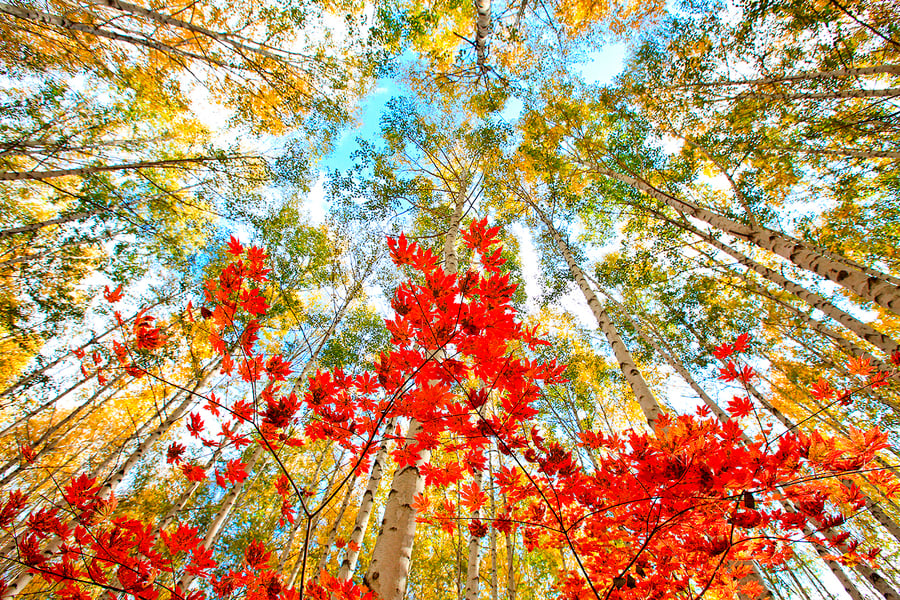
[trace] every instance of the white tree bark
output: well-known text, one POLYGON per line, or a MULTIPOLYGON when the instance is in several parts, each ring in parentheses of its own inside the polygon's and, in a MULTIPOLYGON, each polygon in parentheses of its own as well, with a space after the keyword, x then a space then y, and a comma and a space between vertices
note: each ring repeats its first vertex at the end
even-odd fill
POLYGON ((383 473, 384 464, 387 456, 388 448, 387 433, 393 431, 396 424, 395 419, 390 419, 385 427, 385 434, 373 461, 366 489, 362 497, 348 545, 347 551, 341 565, 338 578, 345 581, 351 578, 355 570, 374 504, 374 497, 377 493, 383 473))
POLYGON ((639 336, 654 349, 665 362, 684 380, 720 421, 724 423, 729 420, 729 416, 705 391, 698 383, 680 360, 674 354, 664 339, 660 338, 660 343, 643 330, 635 319, 631 317, 626 308, 609 294, 600 288, 609 301, 619 309, 624 318, 630 322, 639 336), (665 344, 666 348, 662 348, 661 344, 665 344))
POLYGON ((900 65, 876 65, 872 66, 822 71, 805 71, 787 75, 765 78, 741 80, 723 80, 686 86, 683 87, 717 87, 747 85, 768 85, 787 82, 834 78, 855 78, 869 75, 884 74, 900 75, 900 65))
MULTIPOLYGON (((225 496, 216 515, 208 528, 202 544, 203 548, 207 549, 211 548, 218 538, 226 522, 242 494, 248 476, 245 480, 234 484, 225 496)), ((257 444, 256 449, 246 464, 246 473, 250 473, 263 455, 266 447, 262 444, 257 444)), ((179 581, 179 586, 186 591, 197 577, 186 572, 179 581)))
MULTIPOLYGON (((479 595, 480 577, 481 545, 481 540, 470 533, 470 537, 468 545, 468 552, 465 600, 477 600, 479 595)), ((472 518, 480 520, 482 517, 482 509, 480 508, 472 513, 472 518)), ((477 482, 480 490, 483 486, 484 482, 484 477, 483 472, 478 472, 479 476, 477 482)))
POLYGON ((837 307, 816 293, 812 292, 789 280, 779 272, 758 263, 718 240, 713 236, 705 233, 689 225, 683 223, 679 225, 698 236, 705 242, 735 259, 740 264, 767 279, 807 303, 811 307, 819 310, 832 319, 854 333, 861 339, 870 343, 884 352, 889 356, 900 348, 896 341, 837 307))
POLYGON ((476 56, 476 60, 479 72, 483 72, 486 68, 486 64, 488 52, 488 42, 491 31, 491 0, 475 0, 476 14, 476 33, 475 38, 476 56))
POLYGON ((196 157, 192 158, 151 161, 147 161, 109 165, 99 165, 77 168, 40 171, 0 172, 0 181, 35 180, 43 180, 71 176, 81 176, 100 172, 104 172, 150 168, 180 168, 189 164, 199 164, 205 162, 221 160, 213 157, 196 157))
POLYGON ((334 545, 337 537, 337 533, 342 521, 350 500, 356 480, 355 475, 347 484, 347 489, 336 516, 330 529, 317 564, 315 573, 317 574, 323 570, 326 566, 330 550, 334 545))
MULTIPOLYGON (((188 394, 184 401, 146 438, 121 466, 102 486, 97 496, 102 500, 108 499, 130 471, 135 466, 139 463, 155 444, 190 408, 197 401, 195 393, 208 379, 215 369, 211 369, 194 387, 192 393, 188 394)), ((22 573, 8 585, 0 600, 7 600, 17 597, 32 580, 33 575, 26 570, 22 573)), ((41 553, 49 558, 56 554, 60 547, 62 540, 57 536, 51 536, 41 553)))
POLYGON ((863 299, 877 304, 900 316, 900 288, 893 281, 893 277, 860 265, 856 265, 845 259, 838 260, 822 250, 782 233, 761 226, 753 227, 738 222, 663 192, 641 179, 613 171, 602 166, 594 165, 597 173, 626 184, 651 196, 680 212, 704 222, 723 232, 768 250, 788 260, 799 267, 825 278, 853 292, 863 299))
MULTIPOLYGON (((430 459, 430 451, 423 450, 415 464, 404 466, 395 474, 384 511, 381 529, 377 537, 364 582, 381 600, 402 600, 405 594, 416 527, 416 511, 412 503, 424 490, 424 479, 421 473, 421 466, 430 459)), ((444 271, 448 274, 456 274, 458 270, 458 257, 456 251, 456 244, 466 199, 467 186, 461 181, 454 203, 454 208, 444 242, 444 271)), ((409 423, 405 444, 413 443, 422 428, 422 424, 413 419, 409 423)))
POLYGON ((568 266, 571 275, 579 287, 599 326, 609 342, 621 370, 642 410, 651 430, 662 411, 658 402, 635 364, 631 354, 605 310, 591 288, 582 271, 575 261, 567 244, 546 214, 534 203, 529 203, 535 211, 556 243, 568 266))

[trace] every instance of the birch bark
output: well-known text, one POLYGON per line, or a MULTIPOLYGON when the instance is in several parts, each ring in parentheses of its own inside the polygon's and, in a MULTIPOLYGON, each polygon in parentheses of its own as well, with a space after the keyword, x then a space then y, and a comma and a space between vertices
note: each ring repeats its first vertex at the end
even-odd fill
POLYGON ((571 275, 579 287, 599 326, 609 342, 621 370, 636 398, 651 429, 662 412, 661 407, 635 364, 631 354, 605 310, 591 288, 582 271, 575 261, 567 244, 545 213, 533 202, 528 203, 535 211, 556 243, 568 266, 571 275))
MULTIPOLYGON (((405 594, 416 527, 416 511, 413 507, 414 499, 424 491, 424 479, 420 470, 422 465, 430 459, 430 452, 422 450, 415 464, 404 466, 395 474, 385 507, 381 528, 376 540, 369 566, 363 582, 382 600, 402 600, 405 594)), ((456 274, 458 270, 458 257, 456 251, 456 244, 466 199, 467 185, 461 185, 454 199, 454 208, 444 242, 444 271, 448 274, 456 274)), ((423 425, 414 419, 409 423, 405 444, 414 443, 423 425)))
POLYGON ((743 224, 661 191, 644 180, 616 172, 602 166, 593 165, 597 173, 623 183, 647 194, 680 212, 704 222, 723 232, 768 250, 788 260, 799 267, 825 278, 853 292, 863 299, 877 304, 900 316, 900 290, 894 277, 854 263, 846 259, 840 260, 826 252, 785 234, 760 226, 754 227, 743 224))

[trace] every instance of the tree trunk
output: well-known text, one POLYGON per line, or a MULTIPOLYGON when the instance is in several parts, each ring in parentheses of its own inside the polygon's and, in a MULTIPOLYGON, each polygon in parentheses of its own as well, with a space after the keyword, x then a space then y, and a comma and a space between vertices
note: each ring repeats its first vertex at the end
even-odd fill
POLYGON ((347 489, 332 526, 329 531, 326 542, 322 548, 322 553, 318 561, 315 572, 317 576, 326 566, 330 549, 334 546, 337 537, 337 533, 342 521, 352 495, 354 485, 356 481, 355 474, 347 484, 347 489))
MULTIPOLYGON (((208 549, 212 547, 221 533, 226 522, 242 494, 246 480, 234 484, 232 488, 225 496, 214 519, 208 528, 202 544, 203 548, 208 549)), ((248 474, 253 470, 265 451, 265 445, 259 443, 247 463, 245 469, 248 474)), ((197 577, 186 572, 178 582, 182 590, 187 590, 197 577)))
POLYGON ((623 375, 634 393, 648 423, 652 429, 662 410, 634 362, 630 352, 627 348, 618 331, 589 285, 582 271, 575 261, 568 246, 545 213, 533 202, 528 203, 535 210, 559 248, 568 266, 570 273, 580 289, 597 322, 599 327, 606 337, 618 362, 623 375))
POLYGON ((228 35, 213 31, 207 28, 127 2, 119 0, 94 0, 96 4, 109 7, 120 11, 140 16, 160 24, 186 30, 204 37, 209 38, 232 48, 242 55, 253 54, 281 62, 285 62, 286 57, 269 51, 260 46, 243 43, 228 35))
POLYGON ((486 63, 488 52, 488 41, 491 31, 491 0, 475 0, 476 14, 476 33, 475 38, 476 60, 479 73, 483 73, 487 67, 486 63))
MULTIPOLYGON (((74 409, 56 424, 46 429, 39 439, 34 442, 33 446, 44 445, 36 451, 36 460, 42 457, 49 451, 54 449, 53 436, 59 431, 74 420, 86 409, 91 408, 85 416, 89 416, 93 411, 102 407, 115 396, 115 391, 96 403, 97 398, 124 378, 124 374, 120 374, 105 384, 83 403, 74 409)), ((22 467, 14 467, 20 460, 14 459, 3 466, 2 472, 6 473, 0 480, 0 487, 5 487, 18 474, 22 467)), ((61 435, 65 435, 66 431, 61 435)))
POLYGON ((792 580, 794 584, 794 588, 798 591, 803 598, 803 600, 812 600, 799 580, 794 574, 792 570, 788 569, 787 572, 788 575, 792 580))
POLYGON ((863 150, 844 148, 834 149, 816 148, 793 148, 789 151, 810 154, 816 154, 836 156, 844 156, 854 158, 875 159, 879 158, 896 160, 900 158, 900 152, 894 151, 863 150))
POLYGON ((784 258, 801 268, 821 276, 853 292, 863 299, 877 304, 900 316, 900 288, 889 280, 893 277, 863 266, 852 264, 846 259, 837 260, 822 250, 787 235, 761 226, 755 227, 748 226, 663 192, 643 180, 612 171, 598 164, 596 170, 600 174, 631 186, 661 201, 678 211, 707 223, 723 232, 743 240, 751 242, 784 258))
POLYGON ((516 593, 517 591, 515 577, 515 568, 514 564, 515 560, 515 541, 512 533, 506 531, 505 536, 507 560, 506 581, 507 600, 516 600, 516 593))
MULTIPOLYGON (((470 533, 470 537, 468 545, 468 551, 465 600, 477 600, 479 595, 480 573, 481 549, 480 539, 470 533)), ((483 512, 480 508, 473 513, 472 518, 480 521, 483 512)), ((484 479, 483 473, 479 472, 477 482, 479 489, 483 487, 484 479)))
MULTIPOLYGON (((865 505, 875 519, 894 537, 900 541, 900 525, 888 515, 879 507, 877 502, 873 501, 867 494, 863 494, 865 501, 865 505)), ((748 384, 748 389, 753 396, 778 420, 789 430, 797 430, 797 425, 789 418, 776 408, 753 386, 748 384)), ((851 482, 847 480, 842 480, 842 483, 849 486, 851 482)))
POLYGON ((660 336, 659 343, 644 332, 635 319, 631 317, 626 308, 601 287, 597 286, 611 304, 620 309, 620 313, 634 328, 637 334, 656 351, 659 356, 684 380, 722 423, 728 422, 730 416, 707 394, 681 362, 677 359, 665 340, 660 336), (666 349, 660 346, 660 343, 666 345, 666 349))
POLYGON ((766 588, 771 592, 780 600, 786 600, 779 590, 777 578, 774 578, 759 568, 757 563, 753 562, 752 566, 756 575, 760 580, 764 579, 767 583, 766 588))
MULTIPOLYGON (((71 393, 75 391, 94 377, 92 376, 82 378, 64 391, 28 413, 20 417, 0 431, 0 439, 38 414, 51 407, 56 405, 60 401, 71 393)), ((98 391, 92 398, 97 397, 98 391)))
MULTIPOLYGON (((106 500, 123 480, 133 467, 139 463, 154 445, 188 410, 195 401, 196 390, 207 381, 211 373, 208 373, 201 381, 196 384, 191 392, 178 408, 168 416, 140 445, 129 457, 114 475, 107 479, 101 487, 98 496, 101 500, 106 500)), ((31 581, 34 575, 28 571, 24 571, 8 585, 0 600, 7 600, 17 597, 31 581)), ((51 536, 41 553, 50 558, 59 550, 61 539, 57 536, 51 536)))
MULTIPOLYGON (((159 521, 154 531, 154 536, 159 534, 159 532, 164 530, 174 521, 177 516, 186 506, 190 499, 199 487, 207 481, 204 480, 190 482, 187 488, 182 493, 172 506, 159 521)), ((220 444, 213 453, 210 458, 204 466, 204 472, 208 475, 222 452, 222 445, 220 444)))
POLYGON ((733 98, 726 98, 726 100, 736 100, 746 98, 753 98, 790 101, 801 100, 826 100, 841 99, 864 98, 892 98, 900 96, 900 88, 889 88, 885 89, 863 89, 839 90, 828 92, 790 93, 781 93, 749 92, 741 94, 733 98))
POLYGON ((79 211, 68 215, 16 227, 0 230, 0 240, 16 235, 24 233, 30 233, 49 226, 63 224, 91 217, 99 213, 99 209, 90 211, 79 211))
MULTIPOLYGON (((415 464, 405 466, 396 473, 392 481, 392 486, 385 506, 381 529, 377 537, 369 566, 364 579, 365 584, 384 600, 400 600, 404 597, 409 569, 410 558, 414 541, 416 511, 413 507, 413 502, 424 490, 424 481, 419 468, 430 459, 430 453, 426 450, 421 452, 415 464)), ((418 421, 412 420, 407 431, 405 444, 413 444, 422 427, 418 421)))
MULTIPOLYGON (((877 370, 886 373, 893 381, 900 381, 900 374, 891 366, 845 338, 838 333, 821 322, 807 315, 793 306, 775 297, 767 290, 748 282, 751 286, 748 291, 753 292, 774 302, 784 308, 811 329, 826 336, 849 355, 866 360, 877 370)), ((894 409, 893 406, 882 400, 887 407, 894 409)))
MULTIPOLYGON (((490 529, 491 582, 491 600, 499 600, 498 567, 497 540, 497 530, 493 525, 490 529)), ((493 478, 493 468, 489 457, 488 467, 491 474, 490 479, 490 492, 489 496, 491 511, 491 517, 492 523, 496 516, 495 490, 493 478)))
POLYGON ((126 163, 111 165, 99 165, 77 168, 40 171, 0 172, 0 181, 37 180, 43 180, 71 176, 80 176, 103 172, 149 168, 172 168, 190 164, 197 164, 205 162, 221 160, 213 157, 196 157, 192 158, 151 161, 144 161, 132 163, 126 163))
POLYGON ((858 336, 865 341, 870 343, 884 352, 889 356, 900 349, 900 345, 887 335, 882 333, 837 307, 830 302, 818 295, 789 280, 778 272, 762 265, 745 256, 712 236, 685 224, 679 224, 687 229, 717 249, 724 252, 736 260, 745 267, 753 271, 804 301, 813 308, 817 309, 858 336))
POLYGON ((388 432, 392 432, 396 424, 396 419, 390 419, 385 427, 385 434, 373 461, 367 486, 361 500, 355 521, 354 528, 351 534, 346 554, 340 568, 338 578, 344 581, 349 580, 354 573, 374 503, 374 497, 377 493, 382 477, 384 464, 387 456, 388 446, 388 432))
MULTIPOLYGON (((788 430, 796 430, 798 426, 767 400, 753 385, 748 383, 746 387, 748 391, 755 398, 788 430)), ((900 526, 877 506, 878 505, 867 496, 869 495, 864 495, 867 507, 875 518, 896 538, 900 533, 900 526), (871 507, 876 507, 873 511, 871 507)), ((875 572, 869 569, 869 573, 860 573, 874 585, 876 581, 882 582, 878 585, 887 585, 883 578, 875 572)), ((702 347, 706 347, 705 341, 697 337, 702 347)), ((831 566, 832 561, 825 560, 831 566)), ((848 593, 853 595, 848 587, 848 593)), ((836 577, 840 578, 836 572, 836 577)))
POLYGON ((181 49, 177 47, 159 42, 147 37, 142 37, 120 33, 85 23, 76 22, 64 17, 29 8, 4 3, 0 3, 0 13, 18 19, 38 25, 55 27, 69 31, 89 34, 119 42, 147 48, 163 53, 177 56, 224 68, 230 68, 228 64, 211 56, 198 54, 181 49))
MULTIPOLYGON (((430 451, 422 450, 415 464, 405 466, 395 474, 385 507, 381 528, 375 542, 370 563, 363 582, 382 600, 402 600, 405 594, 416 527, 416 511, 412 503, 424 491, 424 479, 420 470, 421 466, 430 459, 430 451)), ((451 276, 458 272, 458 260, 456 245, 465 203, 468 184, 461 181, 454 202, 454 208, 444 240, 444 271, 451 276)), ((406 444, 414 443, 423 426, 413 418, 407 430, 406 444)))
MULTIPOLYGON (((818 543, 812 543, 814 549, 831 571, 852 600, 866 600, 859 589, 837 562, 833 560, 826 559, 824 555, 829 554, 818 543)), ((813 533, 806 526, 805 532, 808 537, 813 533)))
MULTIPOLYGON (((29 384, 29 382, 51 369, 70 356, 73 351, 76 350, 84 350, 91 345, 98 342, 114 331, 118 330, 119 326, 117 322, 105 331, 92 337, 92 338, 71 352, 67 351, 56 359, 46 365, 35 371, 23 376, 13 384, 0 393, 0 399, 8 396, 14 392, 19 388, 29 384)), ((65 396, 60 395, 29 414, 25 419, 29 418, 65 396)), ((164 297, 148 307, 153 309, 169 299, 169 297, 164 297)), ((0 430, 0 437, 3 437, 8 431, 10 427, 15 426, 15 423, 0 430)), ((124 321, 124 323, 131 323, 137 315, 133 315, 124 321)), ((22 422, 22 419, 18 419, 16 423, 22 422)), ((87 377, 79 385, 88 379, 87 377)), ((64 393, 69 393, 71 389, 64 393)))
MULTIPOLYGON (((864 563, 860 563, 855 566, 856 571, 887 600, 900 600, 900 595, 883 576, 864 563)), ((832 567, 832 571, 854 600, 858 598, 862 600, 863 596, 838 566, 837 570, 832 567)), ((838 544, 838 549, 842 552, 847 552, 848 548, 845 542, 838 544)), ((825 553, 818 543, 812 542, 817 552, 821 555, 825 553)), ((811 538, 813 534, 809 527, 805 525, 804 532, 807 537, 811 538)), ((825 536, 831 536, 828 529, 821 531, 825 536)), ((834 561, 826 560, 826 564, 834 561)), ((821 529, 821 523, 816 525, 821 529)), ((814 522, 816 518, 810 517, 814 522)))
POLYGON ((727 80, 689 85, 684 87, 717 87, 747 85, 768 85, 787 82, 812 80, 830 78, 851 78, 879 74, 889 74, 900 75, 900 65, 876 65, 866 67, 850 68, 826 71, 808 71, 777 77, 764 78, 745 80, 727 80))

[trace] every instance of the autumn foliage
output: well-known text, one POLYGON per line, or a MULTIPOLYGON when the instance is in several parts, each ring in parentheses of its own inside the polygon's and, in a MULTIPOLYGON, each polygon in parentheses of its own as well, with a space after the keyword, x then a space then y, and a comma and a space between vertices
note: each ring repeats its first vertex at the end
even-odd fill
MULTIPOLYGON (((721 598, 762 593, 749 565, 780 566, 792 556, 796 543, 814 543, 826 548, 831 559, 847 564, 875 561, 879 549, 860 546, 840 526, 865 506, 855 474, 869 466, 888 441, 880 430, 854 431, 846 440, 780 429, 762 422, 749 395, 740 394, 729 404, 731 419, 720 423, 705 408, 692 415, 662 415, 653 431, 635 430, 609 435, 586 430, 572 445, 549 440, 532 422, 547 387, 565 386, 564 365, 538 360, 536 350, 547 342, 518 319, 510 300, 515 288, 501 258, 497 228, 475 220, 462 237, 477 258, 457 275, 446 274, 434 253, 403 236, 387 240, 392 260, 410 274, 391 299, 394 316, 386 322, 392 345, 379 356, 373 372, 319 371, 309 377, 305 393, 298 396, 285 383, 293 368, 283 356, 266 354, 258 343, 267 301, 265 252, 232 239, 226 248, 232 259, 217 279, 206 282, 200 315, 225 374, 252 387, 252 395, 225 400, 199 390, 197 409, 186 416, 183 436, 167 446, 165 461, 190 481, 212 480, 226 490, 248 478, 247 464, 225 453, 210 473, 184 456, 188 437, 209 448, 259 445, 283 467, 276 487, 284 523, 309 518, 317 511, 279 457, 314 440, 330 440, 353 456, 353 472, 364 474, 382 440, 396 441, 393 459, 399 466, 415 465, 424 449, 434 458, 419 467, 428 488, 416 503, 420 521, 450 532, 462 527, 473 537, 522 528, 528 550, 562 546, 576 558, 574 569, 559 573, 557 588, 561 598, 655 599, 697 597, 710 590, 721 598), (489 499, 479 483, 487 472, 502 500, 493 519, 472 517, 489 499), (414 418, 423 428, 414 440, 386 427, 388 422, 405 423, 414 418), (458 489, 460 505, 445 498, 444 490, 458 489), (759 425, 753 438, 746 435, 750 421, 759 425), (502 467, 489 457, 496 451, 504 458, 502 467)), ((276 569, 267 539, 248 544, 240 568, 220 568, 198 529, 180 522, 157 532, 156 524, 122 513, 111 485, 83 474, 58 484, 61 498, 51 505, 14 490, 0 503, 0 528, 15 536, 15 560, 25 572, 41 577, 59 599, 86 600, 99 588, 133 599, 180 598, 362 598, 369 593, 357 583, 340 581, 326 572, 289 589, 276 569), (177 585, 185 574, 199 579, 190 590, 177 585)), ((101 379, 122 369, 132 377, 163 377, 144 368, 141 358, 167 343, 154 318, 142 312, 112 345, 109 363, 80 352, 84 369, 101 379)), ((746 385, 756 376, 750 362, 742 357, 750 337, 742 336, 715 349, 723 381, 746 385)), ((852 401, 853 390, 837 391, 823 381, 812 392, 832 403, 852 401)), ((899 486, 881 471, 868 477, 891 494, 899 486)), ((27 447, 21 451, 30 469, 48 469, 27 447)), ((879 376, 857 366, 867 385, 877 385, 879 376)), ((106 291, 106 301, 118 302, 121 290, 106 291)))

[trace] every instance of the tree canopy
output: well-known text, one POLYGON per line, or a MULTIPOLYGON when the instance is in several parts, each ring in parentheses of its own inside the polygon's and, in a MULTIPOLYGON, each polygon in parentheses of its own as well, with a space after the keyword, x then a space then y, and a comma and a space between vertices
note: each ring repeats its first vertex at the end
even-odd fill
POLYGON ((659 2, 441 0, 133 3, 119 0, 0 1, 0 402, 0 598, 183 600, 220 599, 634 600, 900 598, 900 14, 894 1, 690 0, 659 2))

